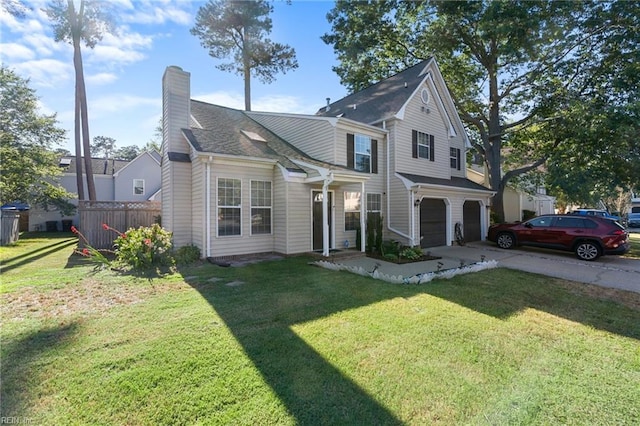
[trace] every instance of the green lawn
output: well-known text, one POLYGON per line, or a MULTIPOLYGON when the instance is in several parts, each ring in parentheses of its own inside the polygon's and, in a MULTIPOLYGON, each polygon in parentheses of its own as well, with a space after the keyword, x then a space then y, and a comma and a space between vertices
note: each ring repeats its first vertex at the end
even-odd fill
POLYGON ((603 289, 500 268, 419 286, 402 286, 310 266, 304 257, 262 263, 239 268, 223 268, 204 263, 151 282, 105 271, 94 273, 91 265, 73 256, 65 237, 24 239, 15 247, 1 248, 2 278, 1 416, 28 419, 33 424, 246 424, 250 425, 389 424, 640 424, 640 295, 603 289))
POLYGON ((633 258, 637 258, 640 259, 640 233, 634 232, 636 233, 631 233, 629 234, 631 246, 631 248, 629 252, 625 254, 625 257, 633 258))

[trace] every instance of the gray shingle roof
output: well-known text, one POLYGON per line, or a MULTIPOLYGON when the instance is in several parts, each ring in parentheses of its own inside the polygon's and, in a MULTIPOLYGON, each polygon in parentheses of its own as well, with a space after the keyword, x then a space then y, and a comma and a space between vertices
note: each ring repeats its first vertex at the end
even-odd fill
POLYGON ((201 101, 191 100, 191 114, 202 128, 182 129, 185 136, 196 151, 274 160, 290 171, 306 171, 291 160, 301 160, 314 165, 335 169, 347 169, 341 166, 333 165, 312 159, 295 147, 252 119, 243 111, 210 104, 201 101), (244 132, 252 132, 260 137, 265 141, 251 140, 244 132))
POLYGON ((335 117, 340 116, 364 123, 370 124, 391 117, 397 113, 417 88, 424 78, 421 73, 431 59, 427 59, 409 68, 368 87, 330 104, 329 112, 324 106, 315 115, 335 117))
POLYGON ((494 192, 489 189, 466 178, 456 177, 452 177, 449 179, 436 178, 405 173, 397 173, 415 184, 426 184, 444 186, 488 192, 494 192))
MULTIPOLYGON (((108 160, 96 158, 91 158, 92 166, 93 175, 112 175, 117 172, 129 163, 129 161, 123 160, 108 159, 108 160)), ((63 158, 70 160, 69 166, 63 165, 60 166, 64 173, 76 173, 76 156, 62 156, 59 162, 60 165, 63 158)), ((82 170, 85 172, 84 156, 83 156, 82 170)))

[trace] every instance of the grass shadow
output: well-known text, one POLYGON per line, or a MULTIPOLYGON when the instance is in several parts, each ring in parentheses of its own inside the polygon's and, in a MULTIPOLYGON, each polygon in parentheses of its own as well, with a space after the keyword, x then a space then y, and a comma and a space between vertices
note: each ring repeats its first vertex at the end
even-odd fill
MULTIPOLYGON (((421 289, 393 286, 364 278, 356 278, 345 272, 336 280, 335 272, 319 269, 313 273, 298 274, 299 268, 311 268, 306 258, 286 259, 288 268, 283 268, 282 261, 271 261, 239 268, 212 266, 202 269, 228 283, 212 285, 195 276, 186 276, 185 280, 200 293, 222 318, 253 363, 299 425, 341 424, 394 425, 403 424, 395 415, 327 360, 293 331, 294 325, 324 317, 336 312, 357 308, 395 297, 408 297, 421 289), (371 286, 379 287, 374 291, 370 291, 371 286), (265 282, 265 271, 269 281, 265 282)), ((191 273, 185 270, 183 276, 191 273)))
POLYGON ((611 299, 606 296, 614 293, 619 297, 624 297, 636 301, 635 305, 640 307, 640 297, 637 293, 601 288, 591 285, 570 282, 535 274, 513 270, 506 274, 502 268, 456 277, 456 285, 450 285, 445 282, 435 282, 424 287, 425 292, 481 313, 501 319, 505 319, 526 309, 536 309, 566 319, 619 335, 640 340, 640 310, 634 308, 632 304, 626 305, 611 299), (589 289, 593 290, 594 294, 589 293, 589 289))
POLYGON ((54 327, 44 328, 26 335, 21 338, 3 344, 1 350, 2 362, 0 366, 0 372, 2 379, 0 386, 0 397, 2 402, 0 406, 0 418, 18 418, 28 411, 29 396, 40 381, 38 367, 47 364, 46 357, 48 353, 54 353, 62 346, 71 343, 79 325, 75 322, 54 327))
POLYGON ((73 238, 66 239, 22 254, 11 258, 6 259, 0 262, 1 267, 0 274, 36 261, 70 246, 77 245, 77 238, 73 237, 73 238))

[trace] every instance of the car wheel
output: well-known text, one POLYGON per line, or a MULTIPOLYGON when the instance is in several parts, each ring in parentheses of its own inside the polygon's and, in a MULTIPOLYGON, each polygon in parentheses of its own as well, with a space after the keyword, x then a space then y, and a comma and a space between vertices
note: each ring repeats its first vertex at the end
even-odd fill
POLYGON ((497 242, 498 247, 502 248, 503 249, 511 249, 515 244, 515 240, 513 234, 509 233, 500 233, 497 237, 496 244, 497 242))
POLYGON ((600 250, 596 243, 586 241, 588 242, 582 242, 577 245, 575 249, 575 253, 579 259, 587 261, 591 261, 597 259, 600 255, 600 250))

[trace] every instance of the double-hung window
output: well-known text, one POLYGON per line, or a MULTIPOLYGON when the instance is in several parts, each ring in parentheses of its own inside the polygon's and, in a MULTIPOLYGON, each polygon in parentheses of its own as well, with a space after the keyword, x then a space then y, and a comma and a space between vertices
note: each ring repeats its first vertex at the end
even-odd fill
POLYGON ((460 170, 461 168, 461 150, 457 148, 450 148, 450 168, 460 170))
POLYGON ((344 203, 345 221, 345 231, 350 231, 357 230, 360 226, 360 214, 361 192, 345 192, 344 197, 345 205, 344 203))
POLYGON ((357 134, 347 134, 347 167, 363 172, 377 174, 378 172, 378 163, 377 140, 365 135, 357 134))
POLYGON ((218 178, 218 236, 224 236, 241 235, 241 179, 218 178))
POLYGON ((251 235, 262 234, 271 234, 272 212, 272 183, 269 181, 251 181, 251 235))
POLYGON ((136 195, 143 195, 145 190, 144 187, 145 187, 145 183, 144 179, 134 179, 133 182, 133 194, 136 195))
POLYGON ((367 196, 367 205, 366 203, 367 216, 371 216, 375 217, 375 220, 378 221, 380 220, 382 207, 381 200, 381 194, 377 193, 368 193, 367 196))
POLYGON ((427 159, 431 161, 435 161, 435 143, 434 136, 432 135, 415 130, 412 130, 412 158, 422 158, 427 159))

